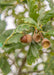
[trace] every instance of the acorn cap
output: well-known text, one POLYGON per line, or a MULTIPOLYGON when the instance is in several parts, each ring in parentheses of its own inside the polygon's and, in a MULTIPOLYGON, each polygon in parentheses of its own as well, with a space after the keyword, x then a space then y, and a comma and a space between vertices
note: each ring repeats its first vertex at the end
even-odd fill
POLYGON ((43 38, 42 43, 43 48, 49 48, 50 46, 51 45, 49 40, 48 39, 44 39, 43 38))
POLYGON ((36 33, 34 32, 33 37, 33 39, 34 41, 36 37, 36 33))
POLYGON ((28 34, 26 35, 25 35, 22 37, 21 37, 20 41, 24 43, 28 43, 32 42, 32 36, 28 34))
POLYGON ((39 42, 41 41, 41 35, 39 34, 34 33, 33 38, 34 41, 38 43, 39 42))

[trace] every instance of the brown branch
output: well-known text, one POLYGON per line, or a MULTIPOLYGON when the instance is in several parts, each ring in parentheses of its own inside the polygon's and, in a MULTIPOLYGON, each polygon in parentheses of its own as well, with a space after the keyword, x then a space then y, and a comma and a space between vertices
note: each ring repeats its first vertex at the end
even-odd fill
POLYGON ((44 39, 43 34, 42 36, 42 32, 41 35, 42 41, 44 39))
POLYGON ((21 72, 24 65, 26 61, 26 56, 25 56, 22 61, 22 64, 19 69, 18 74, 19 75, 23 74, 21 72))

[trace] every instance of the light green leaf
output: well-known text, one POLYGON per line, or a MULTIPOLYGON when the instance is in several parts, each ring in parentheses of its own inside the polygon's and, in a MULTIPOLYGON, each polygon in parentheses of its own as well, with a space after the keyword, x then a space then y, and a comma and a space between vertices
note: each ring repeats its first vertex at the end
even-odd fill
POLYGON ((54 4, 53 0, 47 0, 49 3, 50 8, 54 8, 54 4))
POLYGON ((0 47, 2 47, 2 43, 0 43, 0 47))
POLYGON ((8 0, 0 0, 0 3, 4 4, 6 3, 10 3, 10 2, 12 3, 17 0, 10 0, 12 1, 8 0))

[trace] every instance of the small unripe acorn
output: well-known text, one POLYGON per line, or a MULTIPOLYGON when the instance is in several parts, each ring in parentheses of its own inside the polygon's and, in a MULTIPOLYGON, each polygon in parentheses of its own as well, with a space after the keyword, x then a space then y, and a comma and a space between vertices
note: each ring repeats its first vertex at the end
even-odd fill
POLYGON ((23 36, 22 36, 20 40, 20 41, 24 43, 28 43, 32 42, 32 36, 28 34, 27 34, 23 36))
POLYGON ((50 41, 47 39, 43 39, 42 42, 42 47, 47 49, 48 48, 51 46, 50 41))
POLYGON ((38 43, 39 42, 41 41, 41 35, 37 33, 37 35, 34 31, 33 40, 38 43))

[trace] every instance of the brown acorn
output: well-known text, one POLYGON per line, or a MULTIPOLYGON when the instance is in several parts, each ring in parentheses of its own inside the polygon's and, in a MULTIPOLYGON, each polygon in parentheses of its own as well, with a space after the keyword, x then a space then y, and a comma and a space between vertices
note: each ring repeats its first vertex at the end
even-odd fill
POLYGON ((32 42, 32 36, 28 34, 27 34, 23 36, 22 36, 20 40, 20 41, 24 43, 28 43, 32 42))
POLYGON ((38 43, 39 42, 41 41, 41 36, 38 32, 37 35, 34 31, 33 40, 38 43))
POLYGON ((47 49, 48 48, 51 46, 50 41, 47 39, 43 39, 42 42, 42 47, 47 49))

